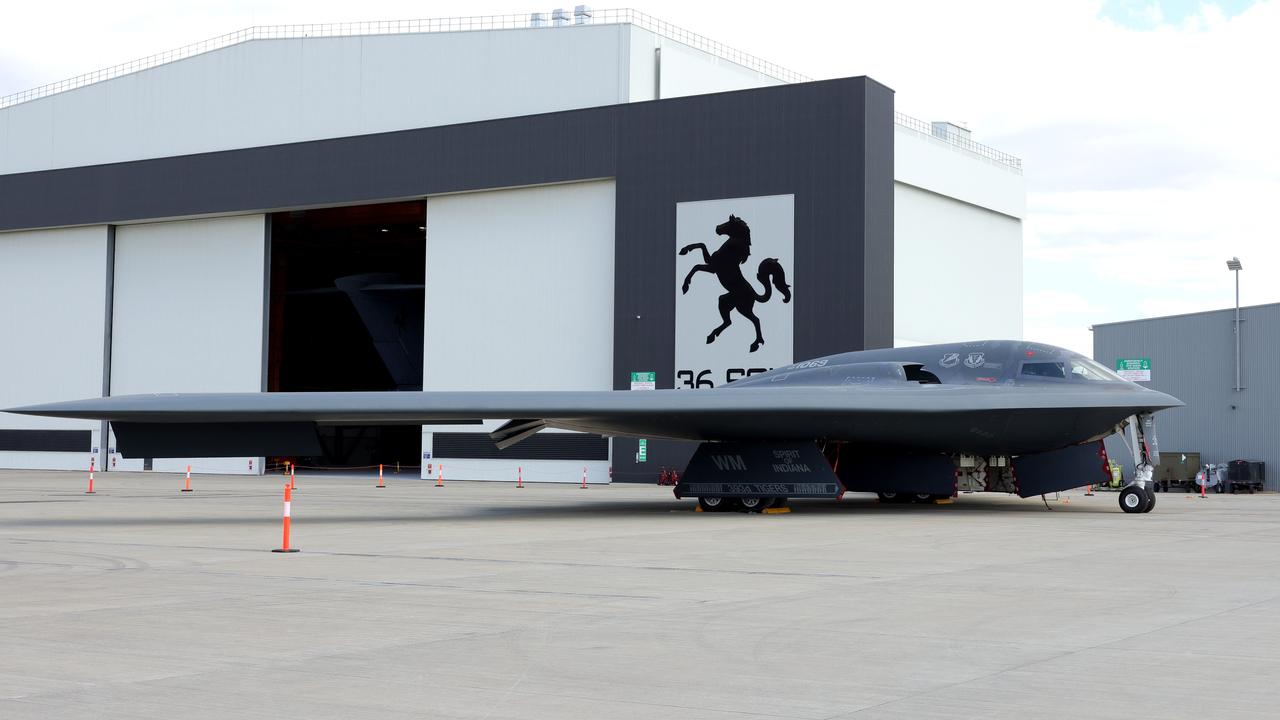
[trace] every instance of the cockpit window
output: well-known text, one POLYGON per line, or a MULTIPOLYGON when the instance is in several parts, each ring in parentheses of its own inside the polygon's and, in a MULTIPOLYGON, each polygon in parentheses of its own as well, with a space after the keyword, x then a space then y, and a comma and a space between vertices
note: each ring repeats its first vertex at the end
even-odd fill
POLYGON ((1088 358, 1075 358, 1070 361, 1073 378, 1096 382, 1112 382, 1123 381, 1123 379, 1112 371, 1101 364, 1088 358))
POLYGON ((1073 381, 1096 382, 1112 382, 1123 381, 1120 377, 1095 361, 1085 358, 1073 358, 1064 362, 1059 361, 1053 362, 1046 361, 1024 362, 1020 372, 1021 376, 1061 379, 1068 379, 1073 381))
POLYGON ((1063 362, 1027 362, 1022 365, 1021 374, 1025 376, 1065 379, 1065 371, 1063 362))

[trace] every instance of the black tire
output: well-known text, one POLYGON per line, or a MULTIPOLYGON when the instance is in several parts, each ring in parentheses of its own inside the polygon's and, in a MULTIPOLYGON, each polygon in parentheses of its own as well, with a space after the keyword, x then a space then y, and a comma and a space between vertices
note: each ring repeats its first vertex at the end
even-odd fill
POLYGON ((1147 494, 1143 489, 1134 485, 1124 488, 1119 495, 1119 504, 1122 510, 1127 513, 1142 513, 1148 503, 1147 494))
POLYGON ((698 506, 705 512, 723 512, 727 510, 728 503, 726 498, 716 497, 698 497, 698 506))
POLYGON ((932 504, 935 496, 929 493, 912 493, 911 498, 912 502, 927 504, 932 504))
POLYGON ((900 504, 908 501, 908 497, 901 493, 893 492, 878 492, 877 494, 880 502, 887 504, 900 504))
POLYGON ((1148 500, 1142 512, 1147 513, 1151 512, 1154 507, 1156 503, 1156 494, 1148 489, 1147 496, 1148 500))
POLYGON ((750 513, 757 513, 762 511, 771 505, 772 499, 760 497, 744 497, 737 500, 739 508, 744 511, 750 513))

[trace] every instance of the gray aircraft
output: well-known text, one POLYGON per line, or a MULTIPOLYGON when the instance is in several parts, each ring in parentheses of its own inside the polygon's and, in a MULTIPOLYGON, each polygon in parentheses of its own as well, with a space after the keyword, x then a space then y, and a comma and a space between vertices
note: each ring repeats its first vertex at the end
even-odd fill
POLYGON ((1158 457, 1153 418, 1155 411, 1182 405, 1178 399, 1127 381, 1087 357, 1057 347, 1020 341, 982 341, 844 353, 787 365, 715 388, 698 390, 535 392, 341 392, 166 394, 106 397, 17 408, 8 411, 32 415, 106 420, 112 423, 120 452, 128 457, 159 457, 318 454, 317 425, 454 423, 511 419, 490 434, 499 447, 508 447, 548 427, 618 436, 697 441, 701 442, 675 490, 677 497, 696 497, 704 510, 758 510, 796 498, 838 497, 845 491, 876 492, 883 502, 929 500, 972 491, 1008 492, 1028 497, 1104 482, 1110 478, 1102 438, 1122 432, 1137 471, 1118 497, 1123 511, 1150 512, 1156 499, 1150 481, 1158 457))

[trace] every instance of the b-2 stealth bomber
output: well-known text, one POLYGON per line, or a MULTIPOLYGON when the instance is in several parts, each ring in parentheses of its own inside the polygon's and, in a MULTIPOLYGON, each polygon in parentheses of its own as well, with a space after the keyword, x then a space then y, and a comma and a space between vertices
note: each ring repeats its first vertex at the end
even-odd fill
POLYGON ((984 341, 851 352, 803 361, 743 378, 718 388, 697 390, 532 392, 338 392, 166 394, 107 397, 16 408, 11 413, 111 421, 121 454, 131 457, 174 457, 319 454, 318 425, 455 423, 508 419, 490 435, 501 448, 512 445, 547 427, 613 436, 675 439, 701 442, 675 490, 678 497, 696 497, 704 510, 758 510, 796 498, 837 497, 846 491, 876 492, 884 502, 924 500, 977 491, 1009 492, 1028 497, 1104 482, 1110 478, 1103 438, 1122 432, 1137 471, 1118 499, 1124 512, 1148 512, 1156 502, 1150 478, 1158 459, 1153 418, 1156 411, 1182 405, 1176 398, 1127 381, 1087 357, 1056 347, 1023 341, 984 341))

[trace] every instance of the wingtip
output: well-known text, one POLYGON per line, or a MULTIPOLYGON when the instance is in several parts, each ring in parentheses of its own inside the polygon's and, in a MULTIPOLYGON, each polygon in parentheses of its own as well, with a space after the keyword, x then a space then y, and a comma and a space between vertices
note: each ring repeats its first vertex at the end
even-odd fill
POLYGON ((39 415, 43 414, 46 407, 45 405, 29 405, 27 406, 20 406, 8 408, 0 408, 0 412, 5 413, 28 415, 39 415))
POLYGON ((93 412, 94 408, 90 405, 95 399, 64 401, 21 406, 0 410, 0 412, 33 416, 75 418, 86 417, 85 413, 93 412))

